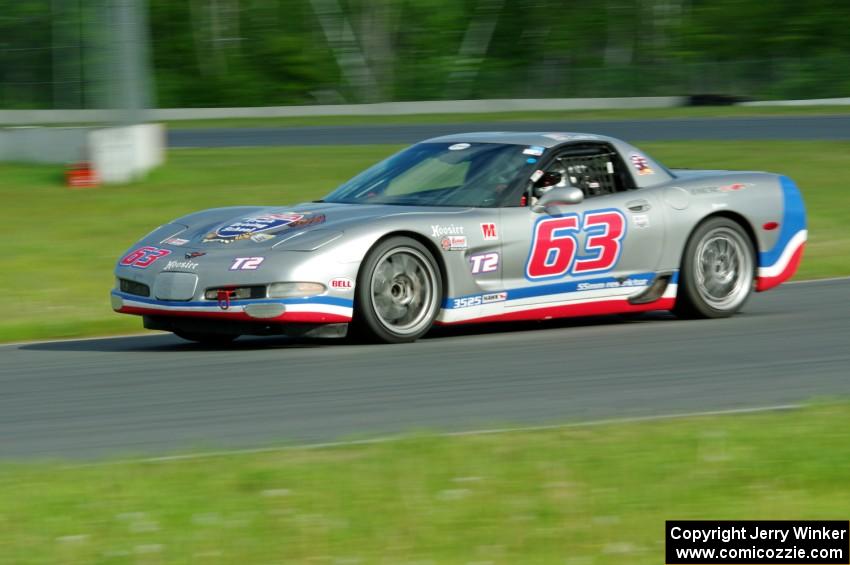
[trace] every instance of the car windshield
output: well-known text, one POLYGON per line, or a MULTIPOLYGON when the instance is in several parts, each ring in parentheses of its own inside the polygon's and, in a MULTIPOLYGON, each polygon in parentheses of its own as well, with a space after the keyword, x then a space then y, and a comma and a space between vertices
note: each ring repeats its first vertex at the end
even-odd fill
POLYGON ((545 148, 508 144, 484 143, 419 143, 373 166, 344 184, 325 198, 324 202, 360 204, 385 204, 425 206, 494 207, 502 205, 508 195, 514 193, 517 187, 524 184, 536 168, 536 163, 545 148))

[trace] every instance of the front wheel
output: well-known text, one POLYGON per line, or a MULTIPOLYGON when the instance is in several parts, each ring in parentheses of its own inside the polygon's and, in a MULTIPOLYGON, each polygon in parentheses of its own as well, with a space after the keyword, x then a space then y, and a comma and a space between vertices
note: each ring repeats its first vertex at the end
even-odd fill
POLYGON ((442 296, 442 282, 435 259, 425 246, 415 240, 405 237, 393 237, 378 244, 368 255, 361 266, 356 287, 356 309, 354 323, 358 336, 387 343, 401 343, 414 341, 425 334, 431 327, 438 313, 442 296))
POLYGON ((740 309, 752 291, 755 273, 755 254, 752 242, 740 224, 728 218, 717 217, 710 219, 699 225, 690 238, 685 249, 680 275, 679 290, 674 312, 681 317, 718 318, 730 316, 740 309))

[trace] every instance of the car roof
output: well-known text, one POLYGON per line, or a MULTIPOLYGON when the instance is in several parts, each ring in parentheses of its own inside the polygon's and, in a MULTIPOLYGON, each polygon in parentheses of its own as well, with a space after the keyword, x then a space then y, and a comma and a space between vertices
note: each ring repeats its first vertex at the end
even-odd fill
POLYGON ((608 143, 617 150, 625 161, 633 168, 635 159, 645 163, 646 169, 651 172, 638 175, 633 175, 635 184, 640 188, 655 185, 670 181, 674 178, 670 172, 644 152, 626 142, 616 138, 597 134, 574 132, 473 132, 455 134, 432 138, 422 143, 489 143, 508 144, 524 146, 539 146, 547 149, 567 143, 592 142, 603 142, 608 143))
POLYGON ((602 135, 576 132, 471 132, 454 134, 427 139, 424 143, 454 143, 459 142, 482 143, 493 143, 538 146, 549 148, 566 142, 577 141, 603 141, 613 143, 620 142, 616 139, 602 135))

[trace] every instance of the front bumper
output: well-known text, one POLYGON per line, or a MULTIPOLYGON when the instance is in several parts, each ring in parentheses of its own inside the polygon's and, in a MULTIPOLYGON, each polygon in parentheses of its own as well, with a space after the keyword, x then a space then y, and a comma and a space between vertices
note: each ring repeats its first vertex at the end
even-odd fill
POLYGON ((135 315, 165 317, 184 317, 267 323, 309 323, 314 324, 347 323, 351 321, 353 314, 353 301, 349 299, 329 296, 317 296, 305 298, 233 300, 226 304, 220 304, 213 301, 168 301, 138 296, 114 290, 111 293, 112 307, 116 312, 135 315))

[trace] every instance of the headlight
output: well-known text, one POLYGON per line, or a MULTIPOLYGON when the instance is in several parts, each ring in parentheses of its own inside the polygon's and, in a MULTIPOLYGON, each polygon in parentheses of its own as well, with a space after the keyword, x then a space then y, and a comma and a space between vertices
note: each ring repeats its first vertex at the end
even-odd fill
POLYGON ((327 289, 323 284, 311 282, 282 282, 269 285, 268 290, 268 298, 297 298, 313 296, 324 293, 327 289))

